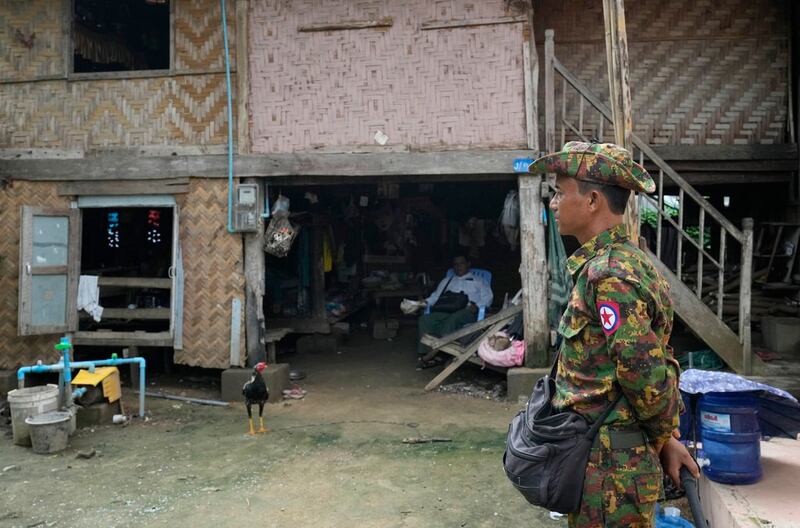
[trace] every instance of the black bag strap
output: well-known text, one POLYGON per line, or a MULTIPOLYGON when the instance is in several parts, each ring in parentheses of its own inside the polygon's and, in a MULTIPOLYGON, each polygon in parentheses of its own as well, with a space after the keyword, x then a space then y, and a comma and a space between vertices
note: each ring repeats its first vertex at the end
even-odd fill
POLYGON ((451 275, 440 294, 440 296, 447 292, 447 288, 453 279, 455 275, 451 275))
MULTIPOLYGON (((612 411, 623 397, 623 392, 617 381, 614 382, 619 388, 619 393, 615 399, 606 406, 603 412, 591 426, 585 436, 588 440, 593 441, 599 430, 612 411)), ((552 367, 551 368, 550 377, 555 383, 557 372, 557 367, 560 356, 560 348, 556 354, 552 367)))

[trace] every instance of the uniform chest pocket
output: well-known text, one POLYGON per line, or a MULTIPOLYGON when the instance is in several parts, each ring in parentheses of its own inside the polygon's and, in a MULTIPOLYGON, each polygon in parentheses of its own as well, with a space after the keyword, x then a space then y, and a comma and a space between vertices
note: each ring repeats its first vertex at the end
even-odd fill
POLYGON ((577 337, 583 330, 589 322, 589 317, 570 306, 567 308, 560 321, 558 331, 565 339, 571 339, 577 337))

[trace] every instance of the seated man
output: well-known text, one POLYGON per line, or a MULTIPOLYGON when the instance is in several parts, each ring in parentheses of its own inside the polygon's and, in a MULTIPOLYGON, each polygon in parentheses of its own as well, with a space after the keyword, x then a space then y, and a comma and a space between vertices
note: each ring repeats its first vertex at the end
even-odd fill
MULTIPOLYGON (((431 313, 422 315, 419 319, 418 326, 418 333, 420 340, 423 335, 428 334, 438 337, 444 336, 460 328, 465 325, 476 321, 479 306, 489 306, 494 296, 488 282, 470 273, 470 263, 465 256, 456 256, 453 261, 454 276, 443 279, 433 293, 425 300, 425 304, 431 307, 431 313), (463 309, 450 313, 436 310, 435 305, 445 291, 464 293, 468 299, 468 303, 463 309)), ((420 342, 418 346, 419 362, 419 368, 427 368, 442 364, 443 360, 436 357, 436 352, 420 342)))

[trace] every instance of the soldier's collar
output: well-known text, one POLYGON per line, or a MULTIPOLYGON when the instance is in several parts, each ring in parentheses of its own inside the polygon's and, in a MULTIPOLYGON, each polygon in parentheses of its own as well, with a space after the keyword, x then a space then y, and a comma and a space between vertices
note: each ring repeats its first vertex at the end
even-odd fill
POLYGON ((625 224, 619 224, 609 229, 602 232, 584 244, 567 259, 566 264, 569 273, 574 276, 580 270, 584 264, 599 254, 607 247, 613 244, 623 242, 629 238, 627 228, 625 224))

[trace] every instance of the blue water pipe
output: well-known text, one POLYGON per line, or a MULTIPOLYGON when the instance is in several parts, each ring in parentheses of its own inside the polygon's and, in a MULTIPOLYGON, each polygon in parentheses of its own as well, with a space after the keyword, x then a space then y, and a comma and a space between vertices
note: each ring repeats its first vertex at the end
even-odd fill
POLYGON ((233 115, 232 106, 231 83, 230 58, 227 25, 226 4, 225 0, 220 0, 221 6, 223 37, 225 59, 227 98, 228 124, 228 224, 227 228, 230 233, 234 232, 233 225, 233 132, 232 123, 233 115))
MULTIPOLYGON (((112 354, 111 359, 73 362, 69 361, 69 352, 65 349, 65 355, 59 363, 48 365, 39 364, 31 366, 22 367, 17 371, 18 388, 24 388, 25 375, 29 373, 63 372, 65 384, 69 387, 71 382, 71 370, 85 368, 93 372, 96 367, 103 366, 116 366, 126 364, 139 364, 139 416, 143 418, 145 415, 145 389, 146 385, 145 381, 146 363, 145 359, 140 357, 119 359, 116 354, 112 354)), ((79 397, 74 391, 69 399, 79 397)), ((63 346, 64 338, 58 346, 63 346)))

